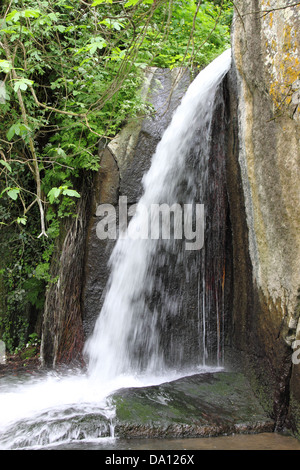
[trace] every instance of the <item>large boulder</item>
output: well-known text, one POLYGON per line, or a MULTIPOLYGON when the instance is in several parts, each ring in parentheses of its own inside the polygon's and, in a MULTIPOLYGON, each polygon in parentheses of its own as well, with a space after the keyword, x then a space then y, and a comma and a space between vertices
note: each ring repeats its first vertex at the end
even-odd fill
POLYGON ((300 338, 299 307, 300 265, 300 194, 299 187, 300 165, 299 135, 300 115, 299 83, 300 65, 300 39, 299 35, 300 17, 299 5, 291 6, 276 0, 237 0, 232 39, 233 65, 230 76, 231 130, 229 137, 230 148, 227 169, 233 233, 234 259, 234 270, 233 341, 238 350, 244 352, 250 370, 258 382, 271 412, 275 416, 279 428, 285 423, 289 406, 299 407, 300 389, 299 365, 293 362, 294 341, 300 338))
POLYGON ((174 381, 148 387, 122 389, 112 394, 110 398, 115 407, 114 430, 116 436, 126 438, 149 438, 204 437, 235 433, 267 432, 273 430, 275 424, 267 415, 254 395, 246 377, 239 373, 215 372, 188 376, 174 381))

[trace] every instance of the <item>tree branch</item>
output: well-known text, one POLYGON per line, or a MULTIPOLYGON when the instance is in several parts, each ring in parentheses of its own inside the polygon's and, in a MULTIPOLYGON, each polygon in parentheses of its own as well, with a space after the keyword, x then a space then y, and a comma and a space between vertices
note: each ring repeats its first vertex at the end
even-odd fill
POLYGON ((60 109, 49 106, 44 104, 39 101, 32 86, 29 86, 35 102, 38 106, 48 110, 52 111, 65 115, 80 117, 84 117, 82 118, 86 119, 87 115, 86 113, 76 113, 69 111, 60 110, 60 109))
MULTIPOLYGON (((37 194, 36 193, 40 214, 41 228, 41 232, 38 238, 42 236, 48 237, 45 228, 45 218, 44 209, 42 201, 41 182, 39 169, 37 155, 35 149, 34 142, 31 136, 29 134, 29 146, 33 159, 33 163, 35 175, 37 194)), ((26 109, 25 106, 20 88, 18 88, 17 93, 19 103, 24 124, 29 127, 26 109)), ((5 52, 8 60, 12 59, 9 46, 5 36, 4 35, 3 43, 5 52)), ((14 66, 11 72, 14 79, 19 80, 17 75, 14 66)))

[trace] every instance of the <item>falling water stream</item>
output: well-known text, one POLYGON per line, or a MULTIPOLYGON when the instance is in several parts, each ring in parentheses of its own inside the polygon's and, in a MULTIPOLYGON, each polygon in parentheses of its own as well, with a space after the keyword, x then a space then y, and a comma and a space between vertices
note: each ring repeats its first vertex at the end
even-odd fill
MULTIPOLYGON (((106 380, 119 375, 133 371, 147 375, 165 373, 169 366, 176 367, 196 365, 205 361, 206 353, 201 349, 206 347, 205 330, 203 334, 204 341, 201 346, 197 340, 197 352, 192 354, 186 350, 186 342, 190 348, 191 332, 189 327, 186 341, 181 336, 179 340, 171 338, 167 347, 163 340, 171 333, 164 334, 165 321, 170 319, 167 328, 182 315, 182 306, 180 290, 172 294, 172 286, 164 284, 170 276, 175 283, 171 271, 180 265, 179 278, 188 281, 191 276, 190 257, 203 248, 202 237, 203 221, 200 203, 204 201, 204 191, 207 186, 207 164, 209 156, 210 130, 217 87, 230 66, 231 52, 229 49, 202 71, 190 86, 176 111, 153 156, 151 166, 143 179, 144 192, 137 206, 135 214, 131 220, 126 233, 118 239, 110 260, 111 274, 103 307, 96 323, 94 333, 86 345, 85 350, 89 358, 89 371, 92 376, 102 376, 106 380), (156 204, 171 207, 177 203, 177 215, 184 215, 174 220, 174 233, 178 235, 157 238, 157 234, 150 229, 157 227, 158 215, 153 209, 156 204), (187 222, 192 220, 194 210, 197 221, 193 243, 182 227, 182 217, 187 222), (159 299, 153 300, 153 293, 159 292, 159 299), (171 262, 176 255, 175 267, 171 262), (167 273, 163 269, 167 264, 167 273)), ((162 233, 170 218, 166 217, 160 220, 162 233)), ((205 323, 205 318, 201 319, 197 318, 196 322, 205 323)), ((204 305, 201 316, 206 314, 204 305)))
MULTIPOLYGON (((0 448, 42 448, 59 444, 80 441, 113 439, 113 427, 114 409, 107 398, 112 391, 125 387, 152 385, 172 380, 184 375, 209 370, 220 365, 220 349, 222 342, 220 324, 216 329, 217 354, 213 357, 209 352, 208 337, 206 332, 208 311, 204 294, 205 276, 199 284, 196 314, 188 328, 193 336, 174 328, 183 307, 180 282, 172 291, 170 280, 165 284, 164 276, 170 259, 176 260, 172 269, 176 274, 176 266, 185 263, 184 279, 189 282, 201 267, 193 266, 188 257, 192 249, 186 249, 192 240, 188 233, 184 239, 166 239, 150 236, 146 229, 154 223, 157 215, 151 213, 152 204, 185 204, 186 212, 195 207, 195 201, 201 203, 204 189, 207 184, 207 158, 210 141, 210 127, 216 90, 231 64, 231 51, 227 50, 200 73, 189 87, 154 153, 150 169, 143 179, 144 191, 126 232, 117 241, 110 260, 111 273, 104 303, 92 334, 85 346, 88 368, 87 373, 70 371, 63 374, 53 371, 35 378, 7 377, 0 384, 0 448), (199 156, 197 172, 190 163, 193 157, 192 142, 199 156), (157 300, 152 300, 154 291, 157 300)), ((201 226, 199 232, 193 231, 201 244, 201 226)), ((196 246, 198 254, 202 246, 196 246)), ((186 221, 192 214, 187 212, 186 221)))

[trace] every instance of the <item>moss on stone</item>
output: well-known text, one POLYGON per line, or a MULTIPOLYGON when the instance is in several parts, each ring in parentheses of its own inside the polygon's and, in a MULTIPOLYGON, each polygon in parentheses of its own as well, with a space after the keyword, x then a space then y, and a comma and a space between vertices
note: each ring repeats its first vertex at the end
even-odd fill
POLYGON ((154 428, 156 435, 191 435, 216 435, 229 432, 236 432, 257 429, 272 429, 273 424, 257 400, 245 376, 239 373, 222 372, 207 374, 201 374, 187 377, 171 382, 149 387, 124 389, 115 392, 112 396, 112 402, 116 408, 115 425, 116 434, 140 436, 148 433, 152 435, 154 428))

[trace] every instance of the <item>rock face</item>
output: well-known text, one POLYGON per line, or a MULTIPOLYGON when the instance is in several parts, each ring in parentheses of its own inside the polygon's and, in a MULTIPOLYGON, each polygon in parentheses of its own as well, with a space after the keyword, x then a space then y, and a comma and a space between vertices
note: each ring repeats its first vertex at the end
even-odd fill
POLYGON ((295 2, 281 2, 277 0, 237 0, 232 39, 233 65, 229 80, 231 116, 231 130, 229 134, 229 150, 227 171, 233 235, 234 258, 233 343, 238 350, 244 352, 251 370, 262 387, 261 391, 270 399, 270 406, 279 427, 283 425, 289 406, 293 416, 299 407, 300 391, 299 365, 292 363, 294 340, 300 338, 299 308, 300 266, 300 194, 299 187, 300 165, 299 137, 300 117, 299 81, 300 67, 300 46, 299 39, 300 11, 299 6, 287 6, 295 2))

